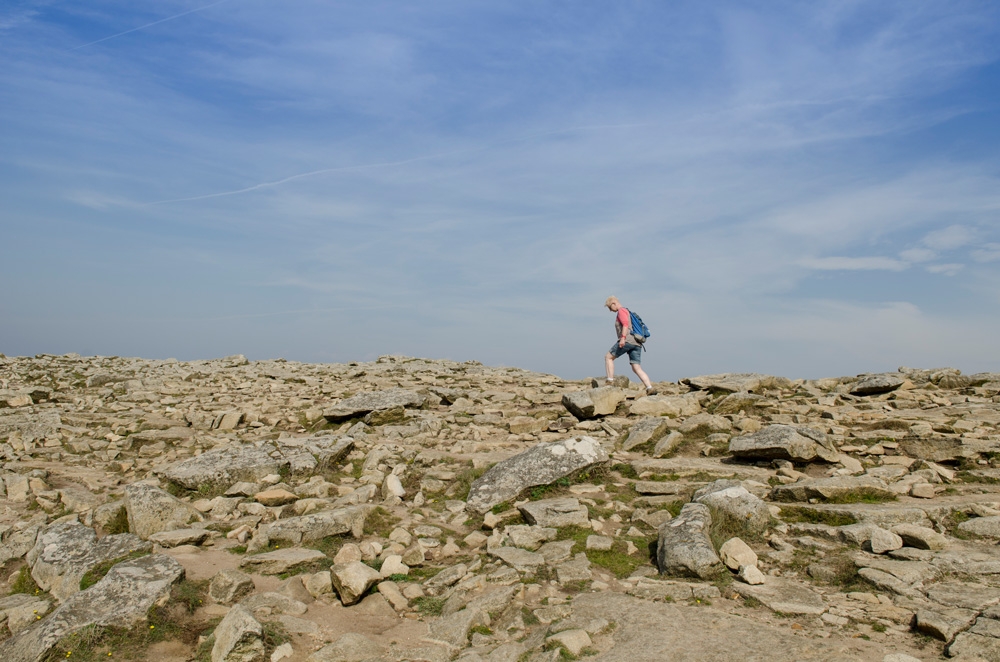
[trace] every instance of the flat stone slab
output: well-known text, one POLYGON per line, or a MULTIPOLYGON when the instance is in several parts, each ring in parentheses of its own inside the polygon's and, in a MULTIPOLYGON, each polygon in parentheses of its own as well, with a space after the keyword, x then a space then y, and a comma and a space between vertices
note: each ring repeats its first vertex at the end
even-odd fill
POLYGON ((562 497, 560 498, 546 499, 525 503, 518 508, 524 518, 529 524, 544 527, 558 528, 568 526, 578 526, 585 527, 589 526, 589 517, 587 507, 580 503, 578 499, 571 497, 562 497))
POLYGON ((652 481, 645 480, 636 482, 633 487, 637 493, 645 495, 672 495, 681 494, 691 489, 690 485, 686 483, 678 481, 652 481))
POLYGON ((118 534, 106 536, 98 540, 93 529, 78 523, 59 523, 48 527, 40 532, 33 548, 28 552, 26 559, 31 567, 32 576, 41 588, 48 591, 61 602, 80 590, 80 581, 86 573, 104 562, 124 558, 134 552, 150 552, 153 546, 132 534, 118 534))
POLYGON ((215 486, 221 489, 226 489, 239 482, 258 483, 266 476, 288 470, 293 474, 308 473, 328 468, 340 461, 353 449, 354 443, 352 438, 323 435, 315 437, 306 438, 295 444, 269 441, 231 446, 213 450, 154 471, 158 475, 167 480, 190 490, 196 490, 203 485, 215 486))
POLYGON ((882 480, 868 475, 859 476, 836 476, 828 478, 806 479, 787 485, 778 485, 772 490, 771 497, 774 501, 795 502, 804 502, 810 499, 831 500, 841 498, 848 495, 862 493, 886 500, 895 500, 895 495, 882 480))
POLYGON ((608 461, 609 457, 606 451, 596 439, 584 436, 559 441, 539 444, 526 451, 502 461, 492 467, 472 484, 467 499, 467 508, 474 513, 483 514, 497 504, 514 499, 525 489, 548 484, 586 468, 608 461))
POLYGON ((240 565, 247 570, 267 575, 275 575, 290 571, 301 566, 328 559, 325 554, 316 550, 296 548, 282 549, 271 552, 248 556, 244 558, 240 565))
POLYGON ((895 374, 888 373, 884 374, 867 376, 858 381, 850 391, 852 395, 858 395, 863 396, 887 393, 895 390, 902 386, 905 380, 902 376, 895 374))
POLYGON ((75 593, 47 617, 0 644, 0 657, 7 662, 40 662, 60 639, 91 625, 127 628, 146 619, 149 609, 168 597, 171 585, 184 577, 184 569, 177 561, 164 555, 153 554, 141 558, 123 562, 113 567, 104 578, 86 590, 75 593))
POLYGON ((991 516, 989 517, 979 517, 968 520, 959 524, 958 529, 964 532, 988 538, 1000 539, 1000 516, 991 516))
POLYGON ((174 530, 159 532, 150 536, 148 540, 166 548, 172 548, 184 545, 199 545, 205 541, 209 535, 209 531, 205 529, 178 529, 174 530))
POLYGON ((826 611, 827 605, 819 594, 806 587, 803 583, 779 577, 768 577, 766 584, 754 585, 735 583, 730 587, 744 597, 753 597, 773 611, 789 614, 820 615, 826 611))
POLYGON ((857 639, 834 632, 829 638, 821 639, 796 634, 788 622, 782 621, 772 625, 760 621, 718 611, 713 608, 693 608, 683 604, 655 602, 613 592, 583 592, 573 599, 573 618, 583 622, 600 617, 617 625, 613 633, 614 645, 592 659, 602 662, 661 662, 668 659, 674 662, 731 662, 735 660, 779 662, 840 662, 847 660, 882 662, 886 653, 886 643, 857 639))
POLYGON ((424 402, 424 397, 416 392, 404 389, 397 388, 358 394, 341 401, 323 411, 323 416, 331 421, 338 421, 362 416, 374 411, 386 410, 398 407, 420 407, 424 402))
POLYGON ((681 383, 687 384, 696 390, 707 390, 712 392, 729 393, 758 390, 766 383, 775 379, 766 375, 755 373, 721 373, 723 374, 705 375, 682 379, 681 383))

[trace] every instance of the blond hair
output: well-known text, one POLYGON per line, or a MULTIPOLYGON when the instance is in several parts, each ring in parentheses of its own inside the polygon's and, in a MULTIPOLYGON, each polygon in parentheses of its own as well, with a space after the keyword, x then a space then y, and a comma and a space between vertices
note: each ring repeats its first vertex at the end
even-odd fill
POLYGON ((618 303, 620 306, 620 303, 616 296, 609 296, 606 300, 604 306, 610 308, 611 303, 618 303))

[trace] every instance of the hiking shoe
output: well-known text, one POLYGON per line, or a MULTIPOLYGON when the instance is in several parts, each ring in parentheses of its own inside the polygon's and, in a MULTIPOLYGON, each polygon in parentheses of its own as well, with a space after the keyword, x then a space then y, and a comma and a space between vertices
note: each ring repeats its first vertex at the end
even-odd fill
POLYGON ((658 393, 657 389, 653 386, 650 386, 650 387, 646 389, 646 395, 648 396, 652 396, 657 394, 658 393))
POLYGON ((614 380, 612 379, 606 379, 605 382, 606 386, 610 386, 614 384, 614 380))

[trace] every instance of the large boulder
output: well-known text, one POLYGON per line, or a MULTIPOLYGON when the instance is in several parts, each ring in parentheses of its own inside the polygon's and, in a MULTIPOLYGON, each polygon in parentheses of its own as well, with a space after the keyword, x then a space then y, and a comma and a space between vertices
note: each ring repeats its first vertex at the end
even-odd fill
POLYGON ((186 528, 189 523, 204 520, 202 514, 191 505, 186 503, 157 487, 146 483, 134 483, 127 486, 124 491, 124 499, 130 531, 145 540, 154 533, 173 529, 186 528))
POLYGON ((755 536, 763 534, 768 528, 770 523, 770 514, 767 504, 736 481, 722 479, 701 488, 693 494, 693 501, 708 506, 714 519, 734 535, 742 535, 755 536))
POLYGON ((113 567, 102 580, 86 590, 75 593, 47 617, 0 644, 0 658, 8 662, 41 662, 60 639, 90 626, 128 628, 146 619, 149 611, 155 605, 163 605, 169 598, 171 586, 184 577, 184 569, 177 561, 164 555, 155 554, 123 562, 113 567))
POLYGON ((623 390, 613 386, 606 386, 580 391, 570 392, 563 395, 562 403, 570 413, 580 419, 589 419, 614 413, 619 403, 625 400, 626 396, 623 390))
POLYGON ((860 396, 881 394, 890 392, 899 388, 905 382, 904 378, 896 374, 878 374, 865 376, 858 381, 851 389, 851 394, 860 396))
POLYGON ((203 486, 211 486, 223 489, 241 481, 256 483, 268 475, 289 471, 293 474, 305 474, 330 468, 343 459, 354 447, 354 441, 349 437, 338 437, 326 435, 298 440, 293 443, 289 441, 268 441, 251 444, 236 445, 212 450, 155 471, 158 475, 171 482, 190 490, 196 490, 203 486))
POLYGON ((398 407, 418 407, 424 404, 424 397, 416 392, 399 388, 361 393, 343 400, 329 407, 323 411, 323 416, 333 422, 362 416, 374 411, 388 410, 398 407))
POLYGON ((598 441, 590 437, 582 436, 561 441, 538 444, 530 449, 496 464, 472 484, 467 499, 467 508, 481 515, 496 505, 514 498, 527 488, 545 485, 589 467, 608 461, 609 456, 598 441))
POLYGON ((77 522, 53 524, 39 533, 35 545, 26 557, 33 578, 42 589, 48 591, 61 602, 80 590, 80 582, 86 573, 105 562, 124 558, 135 552, 150 552, 153 545, 130 533, 109 535, 98 540, 93 529, 77 522))
POLYGON ((266 658, 263 637, 263 627, 243 605, 237 604, 232 607, 214 631, 214 643, 211 653, 211 662, 263 662, 266 658))
POLYGON ((723 569, 722 563, 715 551, 709 535, 712 519, 710 511, 706 505, 697 503, 689 503, 684 505, 679 515, 663 524, 659 530, 657 549, 657 561, 660 573, 682 576, 691 576, 707 579, 714 577, 723 569))
POLYGON ((829 442, 823 432, 809 428, 778 424, 773 424, 754 433, 730 439, 729 452, 741 459, 765 460, 780 459, 796 462, 810 462, 817 459, 833 462, 838 460, 839 455, 829 442))

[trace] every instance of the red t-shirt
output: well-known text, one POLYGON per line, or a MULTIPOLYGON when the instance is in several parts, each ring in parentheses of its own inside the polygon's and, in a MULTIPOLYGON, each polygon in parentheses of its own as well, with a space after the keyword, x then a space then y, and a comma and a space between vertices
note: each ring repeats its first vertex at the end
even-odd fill
MULTIPOLYGON (((622 335, 631 332, 631 322, 630 313, 625 307, 620 307, 617 312, 615 325, 616 329, 616 338, 621 338, 622 335)), ((632 340, 627 338, 626 341, 632 340)))

